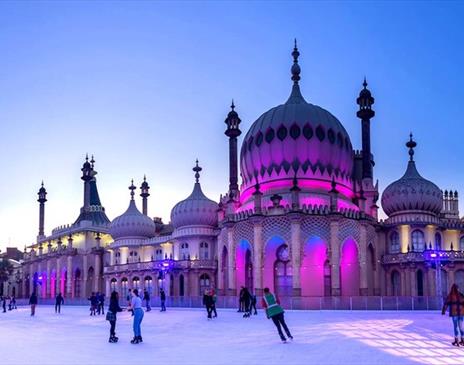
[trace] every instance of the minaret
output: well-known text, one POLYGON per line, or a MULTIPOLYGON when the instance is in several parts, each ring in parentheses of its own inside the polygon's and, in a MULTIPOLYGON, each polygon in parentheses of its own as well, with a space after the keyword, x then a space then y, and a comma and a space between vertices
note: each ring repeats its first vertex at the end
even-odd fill
POLYGON ((47 193, 45 187, 44 189, 44 184, 42 180, 42 182, 38 194, 39 197, 37 201, 39 202, 39 228, 38 239, 45 237, 44 232, 44 228, 45 208, 45 202, 47 201, 46 197, 47 193))
POLYGON ((82 168, 81 167, 82 174, 81 178, 84 182, 84 203, 83 210, 85 211, 89 210, 90 204, 90 180, 92 180, 93 176, 93 165, 94 161, 92 156, 92 165, 88 160, 88 155, 86 155, 85 161, 82 168))
POLYGON ((143 214, 146 215, 148 215, 147 206, 147 199, 149 195, 150 197, 149 190, 150 188, 147 182, 146 181, 146 176, 144 175, 143 181, 140 187, 141 192, 140 196, 142 197, 143 210, 143 214))
POLYGON ((227 124, 227 128, 224 134, 229 137, 229 194, 232 198, 237 196, 238 190, 238 172, 237 143, 237 139, 241 132, 239 128, 239 124, 241 123, 241 119, 239 118, 238 114, 235 110, 234 111, 235 107, 233 100, 231 106, 231 111, 229 112, 225 122, 227 124))
POLYGON ((359 109, 357 113, 357 117, 361 119, 362 127, 362 178, 373 178, 373 161, 371 157, 370 126, 370 119, 374 117, 376 113, 372 110, 372 106, 374 103, 374 99, 371 95, 371 92, 367 88, 367 82, 364 77, 363 87, 357 99, 357 104, 359 105, 359 109))
POLYGON ((127 188, 131 191, 130 193, 132 202, 134 199, 134 194, 135 196, 134 190, 135 192, 136 188, 133 183, 133 178, 131 181, 131 185, 127 188))

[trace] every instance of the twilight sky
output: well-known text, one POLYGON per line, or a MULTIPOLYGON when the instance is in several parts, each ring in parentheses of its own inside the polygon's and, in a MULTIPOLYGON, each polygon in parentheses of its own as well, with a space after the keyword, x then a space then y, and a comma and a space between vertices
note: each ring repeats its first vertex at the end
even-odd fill
POLYGON ((99 195, 110 219, 122 213, 128 206, 130 178, 134 178, 139 186, 144 173, 152 187, 148 214, 169 220, 170 209, 191 192, 194 179, 191 169, 197 156, 203 169, 201 180, 204 192, 215 200, 228 188, 227 141, 223 133, 231 99, 235 99, 244 133, 263 112, 286 101, 291 89, 290 72, 293 37, 298 39, 302 72, 301 87, 306 100, 330 110, 345 126, 356 149, 360 147, 360 122, 355 116, 357 95, 365 74, 375 98, 376 116, 372 123, 372 146, 376 164, 374 172, 382 190, 404 172, 408 156, 404 143, 412 130, 419 144, 415 155, 420 173, 444 189, 454 188, 464 194, 463 128, 464 3, 454 2, 225 2, 111 2, 1 1, 0 6, 0 188, 0 250, 9 245, 22 247, 34 241, 38 230, 37 190, 43 178, 49 194, 46 206, 46 233, 56 226, 75 221, 83 200, 83 185, 80 179, 80 169, 86 152, 95 154, 99 195))

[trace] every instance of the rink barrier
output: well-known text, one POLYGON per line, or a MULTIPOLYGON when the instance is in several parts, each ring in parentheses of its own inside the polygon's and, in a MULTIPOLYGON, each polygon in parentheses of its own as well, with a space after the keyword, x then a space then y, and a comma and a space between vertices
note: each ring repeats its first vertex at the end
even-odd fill
MULTIPOLYGON (((294 310, 381 310, 441 310, 443 305, 443 298, 439 297, 412 297, 408 296, 404 297, 390 296, 361 296, 357 297, 280 297, 281 304, 285 309, 294 310)), ((197 296, 183 297, 167 297, 166 304, 169 307, 198 308, 203 307, 202 301, 202 297, 197 296)), ((218 308, 238 308, 238 297, 224 296, 218 296, 216 304, 218 308)), ((77 298, 70 299, 64 298, 65 305, 88 306, 89 302, 87 299, 77 298)), ((56 300, 48 298, 39 298, 39 305, 54 305, 56 300)), ((151 300, 151 307, 160 307, 160 299, 157 297, 151 300)), ((28 305, 28 299, 17 299, 17 305, 28 305)), ((259 296, 257 306, 261 309, 261 299, 259 296)), ((120 299, 121 306, 125 306, 125 299, 120 299)), ((108 298, 104 303, 108 306, 108 298)))

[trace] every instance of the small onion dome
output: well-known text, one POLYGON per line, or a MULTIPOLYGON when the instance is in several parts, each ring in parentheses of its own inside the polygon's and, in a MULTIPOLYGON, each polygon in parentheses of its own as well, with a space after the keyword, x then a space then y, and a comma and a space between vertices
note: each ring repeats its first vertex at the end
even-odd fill
POLYGON ((406 211, 422 211, 435 214, 440 214, 443 204, 443 197, 440 188, 432 182, 422 177, 417 170, 413 157, 414 153, 414 148, 417 144, 412 139, 412 135, 410 135, 410 140, 407 144, 410 150, 409 152, 410 158, 405 174, 398 180, 390 184, 384 191, 382 195, 381 203, 384 211, 389 216, 406 211))
POLYGON ((156 230, 156 225, 149 217, 143 214, 137 209, 133 196, 133 191, 135 188, 133 185, 129 188, 132 190, 130 203, 128 208, 124 213, 113 220, 109 228, 109 233, 115 241, 119 239, 127 238, 138 239, 146 239, 155 236, 156 230))
POLYGON ((195 173, 196 181, 192 192, 188 198, 176 204, 171 212, 171 221, 175 229, 187 226, 217 226, 218 220, 217 216, 218 204, 215 202, 207 198, 202 191, 199 181, 199 173, 202 169, 198 165, 198 159, 194 169, 195 173))

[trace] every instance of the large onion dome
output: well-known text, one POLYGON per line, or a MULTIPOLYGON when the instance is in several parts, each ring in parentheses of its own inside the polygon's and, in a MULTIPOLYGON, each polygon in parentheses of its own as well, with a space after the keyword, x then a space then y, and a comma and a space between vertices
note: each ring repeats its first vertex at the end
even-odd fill
POLYGON ((383 192, 381 202, 384 212, 389 216, 409 211, 421 211, 434 214, 439 214, 443 206, 443 198, 441 189, 432 182, 422 177, 417 170, 413 157, 415 148, 418 144, 412 138, 412 133, 410 139, 405 145, 409 148, 410 159, 405 174, 398 180, 390 184, 383 192))
POLYGON ((132 182, 131 186, 129 188, 131 191, 131 198, 128 209, 121 215, 115 218, 111 223, 109 229, 110 234, 115 241, 119 239, 146 239, 155 236, 156 228, 155 222, 147 216, 141 213, 137 208, 134 199, 134 190, 136 189, 132 182))
POLYGON ((316 105, 307 102, 302 95, 299 87, 300 73, 298 62, 299 53, 295 43, 293 54, 294 62, 291 69, 293 84, 291 95, 286 102, 271 109, 260 116, 253 124, 244 138, 240 155, 241 172, 243 183, 241 189, 243 198, 246 191, 251 192, 257 181, 265 191, 266 184, 270 186, 275 185, 291 187, 293 178, 297 175, 300 187, 310 187, 315 186, 329 191, 332 179, 340 186, 352 187, 351 179, 353 167, 353 152, 351 143, 348 133, 338 119, 328 111, 316 105))
POLYGON ((175 205, 171 212, 171 222, 176 229, 187 226, 209 226, 213 227, 216 226, 218 221, 217 216, 218 204, 215 202, 207 198, 202 191, 199 181, 199 173, 202 169, 198 164, 198 159, 194 168, 196 181, 192 192, 189 197, 181 201, 175 205))

